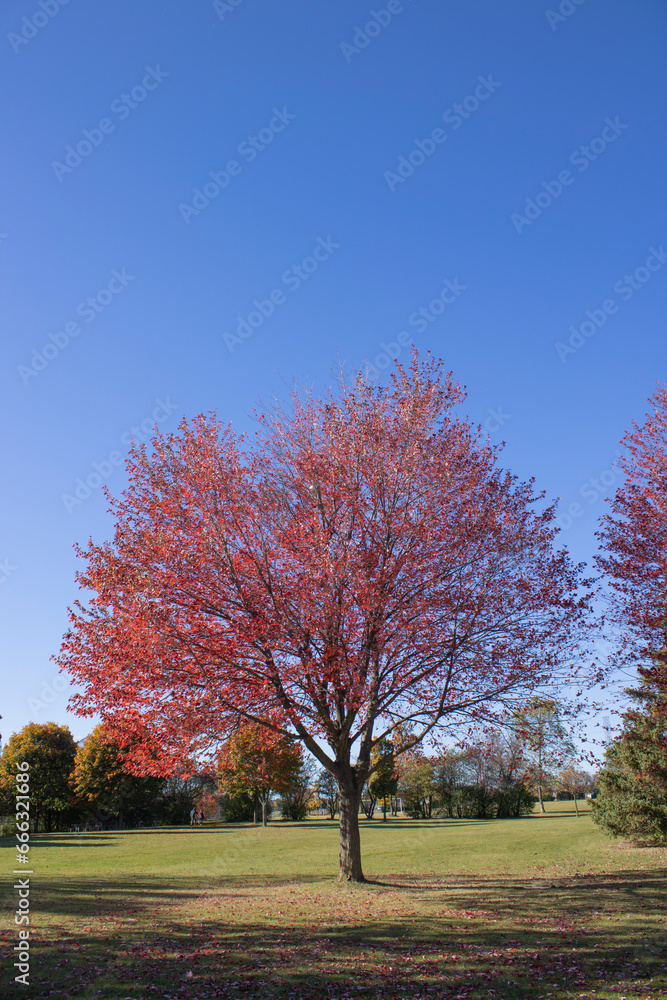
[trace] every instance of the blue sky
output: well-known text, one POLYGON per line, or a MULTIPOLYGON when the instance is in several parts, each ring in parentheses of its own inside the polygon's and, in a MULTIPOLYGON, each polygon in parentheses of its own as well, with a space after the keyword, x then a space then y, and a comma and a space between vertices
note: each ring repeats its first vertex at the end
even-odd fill
POLYGON ((3 471, 0 588, 3 739, 30 721, 66 721, 79 739, 92 724, 68 714, 51 655, 58 651, 68 605, 76 598, 74 542, 109 537, 112 527, 98 480, 120 492, 129 438, 212 408, 242 429, 253 406, 295 379, 325 385, 333 365, 384 364, 383 348, 406 359, 410 342, 438 354, 468 389, 467 412, 505 446, 504 463, 563 501, 565 540, 577 558, 591 560, 595 550, 594 530, 616 476, 612 466, 623 430, 645 412, 647 398, 665 377, 664 311, 667 282, 665 63, 667 7, 662 0, 563 0, 559 3, 419 0, 301 4, 249 0, 92 4, 74 0, 5 0, 0 18, 0 61, 6 97, 0 109, 4 151, 0 219, 0 279, 3 301, 3 471))

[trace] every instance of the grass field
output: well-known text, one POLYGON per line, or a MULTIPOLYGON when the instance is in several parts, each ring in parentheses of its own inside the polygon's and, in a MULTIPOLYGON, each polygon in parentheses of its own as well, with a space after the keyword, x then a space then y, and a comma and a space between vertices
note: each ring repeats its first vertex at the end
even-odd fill
MULTIPOLYGON (((667 996, 666 849, 636 848, 606 840, 585 813, 577 820, 569 803, 548 803, 548 815, 501 821, 363 821, 362 836, 366 885, 337 884, 337 825, 323 818, 300 824, 273 823, 266 829, 236 825, 151 831, 39 835, 31 839, 31 984, 26 995, 65 998, 207 998, 211 997, 372 998, 634 998, 667 996)), ((18 940, 13 918, 17 895, 6 878, 3 900, 5 956, 18 940)), ((13 840, 2 840, 3 871, 15 870, 13 840)), ((4 967, 2 996, 12 983, 11 958, 4 967)))

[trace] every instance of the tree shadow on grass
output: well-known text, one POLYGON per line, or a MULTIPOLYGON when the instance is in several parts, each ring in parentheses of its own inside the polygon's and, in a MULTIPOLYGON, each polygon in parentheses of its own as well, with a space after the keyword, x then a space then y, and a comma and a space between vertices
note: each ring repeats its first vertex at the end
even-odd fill
POLYGON ((32 996, 42 996, 59 989, 59 996, 113 998, 163 996, 205 1000, 209 997, 297 996, 301 1000, 366 996, 488 997, 533 1000, 551 993, 558 996, 596 989, 598 996, 621 988, 624 996, 655 995, 664 975, 663 943, 651 924, 652 915, 664 900, 667 877, 660 872, 637 869, 608 874, 542 879, 494 876, 386 877, 358 885, 336 885, 333 879, 314 876, 268 877, 257 876, 78 878, 37 882, 35 935, 45 935, 37 950, 43 964, 35 968, 32 996))
POLYGON ((115 839, 113 833, 118 831, 107 831, 105 832, 86 832, 67 834, 30 834, 30 841, 32 846, 41 848, 56 847, 98 847, 112 845, 115 839))

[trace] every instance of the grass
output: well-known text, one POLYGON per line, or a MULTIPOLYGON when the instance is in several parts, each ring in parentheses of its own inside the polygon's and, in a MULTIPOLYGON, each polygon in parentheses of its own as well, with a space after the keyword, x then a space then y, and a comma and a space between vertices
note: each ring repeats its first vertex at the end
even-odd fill
MULTIPOLYGON (((548 803, 548 815, 501 821, 363 821, 362 832, 366 885, 337 884, 337 824, 320 818, 301 824, 273 823, 266 829, 232 825, 199 828, 34 836, 31 851, 32 958, 30 995, 66 998, 138 998, 280 997, 303 998, 409 997, 460 998, 655 998, 667 995, 666 851, 609 842, 592 823, 588 811, 575 818, 571 803, 548 803)), ((5 873, 14 869, 13 840, 2 840, 5 873)), ((9 953, 18 938, 11 919, 3 935, 9 953)), ((14 912, 17 900, 9 882, 3 900, 7 913, 14 912)))

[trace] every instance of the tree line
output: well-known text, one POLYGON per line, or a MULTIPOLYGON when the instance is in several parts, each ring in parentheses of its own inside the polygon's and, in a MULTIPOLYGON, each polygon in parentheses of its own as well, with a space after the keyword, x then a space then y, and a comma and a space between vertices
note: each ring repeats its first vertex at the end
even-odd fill
POLYGON ((127 752, 113 739, 106 739, 102 727, 98 726, 80 745, 76 743, 69 728, 55 723, 30 723, 8 740, 0 756, 0 814, 10 816, 14 813, 14 778, 17 763, 25 761, 29 764, 31 825, 34 832, 66 831, 76 824, 99 828, 149 826, 155 823, 178 824, 187 822, 193 802, 202 803, 214 790, 216 782, 209 776, 138 776, 125 768, 127 752))
POLYGON ((302 821, 316 802, 316 766, 305 757, 299 744, 281 737, 268 742, 263 727, 240 727, 221 748, 214 770, 164 776, 136 775, 128 766, 128 752, 100 725, 78 745, 66 725, 30 723, 9 739, 0 756, 0 815, 12 816, 14 809, 14 779, 19 761, 29 763, 31 798, 31 825, 34 832, 62 831, 78 825, 105 828, 187 824, 193 806, 207 818, 218 818, 232 822, 268 820, 277 794, 282 817, 302 821))
MULTIPOLYGON (((298 742, 257 724, 243 723, 222 743, 214 772, 182 776, 136 776, 127 766, 127 752, 100 725, 77 746, 67 726, 31 724, 10 738, 0 757, 0 811, 10 813, 13 778, 19 760, 30 763, 33 828, 49 832, 79 825, 128 827, 186 823, 193 806, 208 818, 266 824, 277 804, 283 819, 302 822, 312 810, 325 810, 332 820, 340 810, 339 787, 328 770, 319 768, 298 742)), ((421 820, 436 817, 492 819, 526 815, 547 791, 579 796, 593 788, 593 778, 573 765, 574 747, 559 717, 559 704, 535 701, 515 717, 514 731, 496 734, 466 749, 448 750, 430 758, 419 748, 397 760, 390 740, 378 744, 374 756, 375 769, 363 792, 359 808, 371 819, 379 805, 386 820, 387 810, 421 820), (555 764, 567 764, 556 774, 555 764)))

